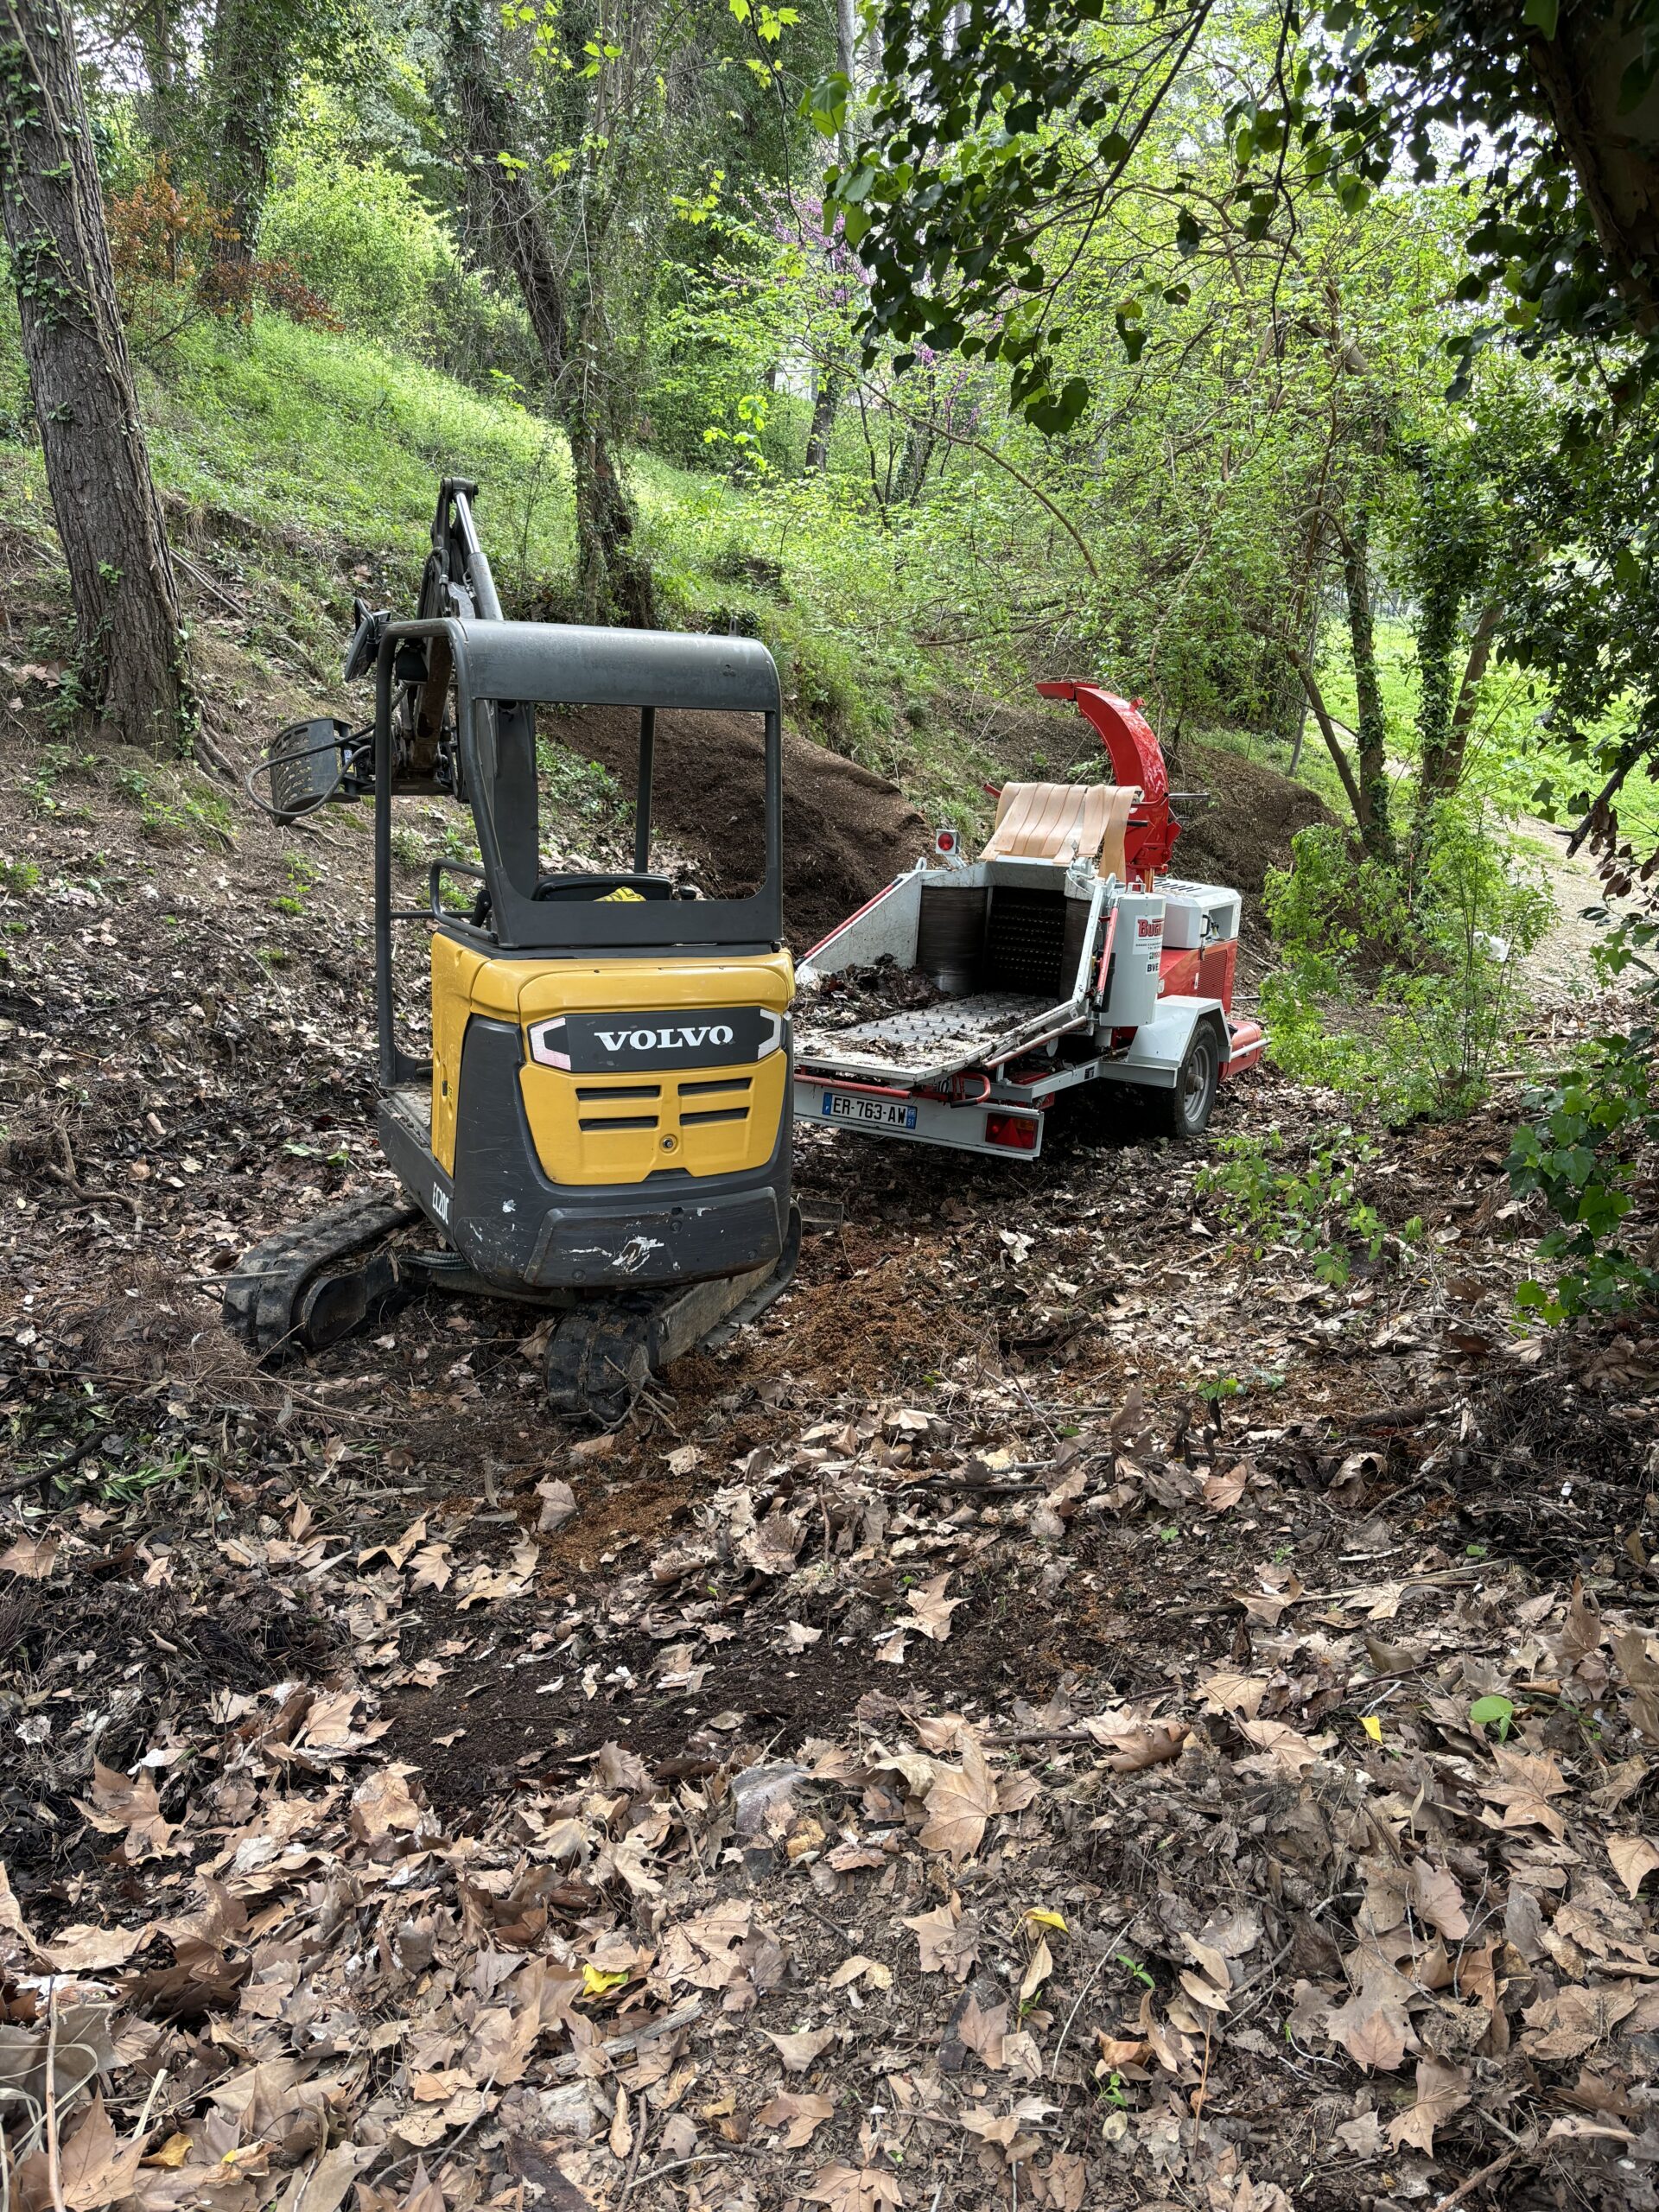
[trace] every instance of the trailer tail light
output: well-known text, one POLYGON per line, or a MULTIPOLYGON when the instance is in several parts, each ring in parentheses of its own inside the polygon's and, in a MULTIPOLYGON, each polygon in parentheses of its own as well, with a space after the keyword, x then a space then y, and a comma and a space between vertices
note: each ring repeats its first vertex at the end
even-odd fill
POLYGON ((1034 1152, 1038 1149, 1039 1123, 1035 1117, 1010 1114, 991 1114, 987 1116, 985 1125, 985 1141, 989 1144, 1016 1151, 1034 1152))

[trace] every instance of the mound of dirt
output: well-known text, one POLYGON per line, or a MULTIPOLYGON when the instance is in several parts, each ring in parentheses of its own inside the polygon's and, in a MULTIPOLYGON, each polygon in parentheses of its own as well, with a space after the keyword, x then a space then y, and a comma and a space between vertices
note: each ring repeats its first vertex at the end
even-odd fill
MULTIPOLYGON (((798 952, 808 948, 912 862, 923 851, 928 833, 921 817, 891 783, 836 753, 787 730, 784 738, 784 912, 787 938, 798 952)), ((696 859, 707 889, 730 895, 753 887, 761 871, 763 747, 758 716, 677 710, 658 717, 652 783, 654 825, 696 859)), ((557 741, 578 755, 596 760, 615 774, 632 801, 637 783, 638 716, 631 709, 586 708, 557 719, 557 741)))
POLYGON ((1192 875, 1210 876, 1241 891, 1248 901, 1261 898, 1268 870, 1290 866, 1292 838, 1303 828, 1334 818, 1316 794, 1307 787, 1231 750, 1192 742, 1184 748, 1182 785, 1210 791, 1211 807, 1185 822, 1176 855, 1176 868, 1192 875))

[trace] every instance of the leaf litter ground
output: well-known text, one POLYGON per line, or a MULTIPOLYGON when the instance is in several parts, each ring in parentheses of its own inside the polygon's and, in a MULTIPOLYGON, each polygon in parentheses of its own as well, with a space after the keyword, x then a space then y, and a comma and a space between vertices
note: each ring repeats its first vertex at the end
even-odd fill
MULTIPOLYGON (((235 866, 170 847, 160 868, 93 790, 31 831, 6 991, 8 1256, 0 1352, 13 1461, 0 1523, 0 2072, 9 2200, 26 2208, 419 2212, 467 2207, 1016 2207, 1653 2206, 1659 2024, 1654 1509, 1657 1343, 1636 1329, 1516 1339, 1506 1318, 1533 1224, 1507 1196, 1502 1116, 1386 1135, 1361 1173, 1384 1223, 1428 1228, 1331 1288, 1292 1248, 1242 1252, 1197 1183, 1202 1151, 1137 1148, 1077 1125, 1035 1167, 981 1166, 809 1138, 799 1180, 815 1228, 794 1293, 725 1353, 688 1360, 616 1434, 560 1430, 539 1413, 535 1332, 511 1307, 418 1305, 305 1369, 261 1375, 218 1327, 215 1277, 255 1236, 369 1183, 360 850, 349 827, 313 833, 295 915, 293 842, 242 830, 235 866)), ((1330 1131, 1335 1103, 1263 1078, 1226 1101, 1217 1128, 1279 1127, 1293 1163, 1330 1131)))

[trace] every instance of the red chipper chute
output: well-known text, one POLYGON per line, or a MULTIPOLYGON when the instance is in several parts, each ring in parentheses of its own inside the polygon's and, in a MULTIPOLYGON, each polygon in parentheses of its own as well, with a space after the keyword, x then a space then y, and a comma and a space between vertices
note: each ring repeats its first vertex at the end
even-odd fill
POLYGON ((1180 826, 1171 813, 1167 775, 1161 747, 1136 701, 1129 701, 1089 683, 1065 680, 1039 683, 1036 688, 1042 696, 1071 701, 1097 731, 1120 785, 1140 785, 1144 797, 1126 827, 1125 855, 1132 876, 1145 883, 1167 871, 1180 826))

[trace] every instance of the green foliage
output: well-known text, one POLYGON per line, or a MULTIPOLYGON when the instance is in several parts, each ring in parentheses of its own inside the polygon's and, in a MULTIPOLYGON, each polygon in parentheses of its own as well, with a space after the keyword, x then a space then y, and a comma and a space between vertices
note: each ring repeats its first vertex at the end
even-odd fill
MULTIPOLYGON (((1243 1133, 1218 1140, 1215 1159, 1200 1170, 1198 1185, 1199 1198, 1211 1199, 1230 1234, 1256 1259, 1273 1243, 1287 1242, 1310 1256, 1318 1279, 1336 1287, 1348 1282, 1356 1257, 1375 1264, 1383 1255, 1390 1234, 1376 1210, 1362 1195, 1363 1170, 1377 1154, 1375 1142, 1345 1125, 1311 1147, 1305 1166, 1288 1165, 1284 1136, 1276 1129, 1260 1136, 1243 1133)), ((1399 1233, 1402 1242, 1411 1243, 1421 1233, 1421 1223, 1412 1221, 1399 1233)))
POLYGON ((1478 1728, 1494 1727, 1500 1741, 1506 1740, 1512 1726, 1516 1709, 1512 1700, 1499 1694, 1491 1694, 1474 1700, 1469 1708, 1469 1719, 1478 1728))
POLYGON ((1532 1090, 1525 1101, 1528 1117, 1516 1130, 1507 1166, 1516 1193, 1539 1193, 1560 1225, 1541 1240, 1536 1253, 1556 1276, 1552 1285, 1530 1278, 1517 1294, 1522 1307, 1554 1324, 1586 1313, 1628 1311, 1659 1297, 1659 1269, 1620 1242, 1620 1227, 1632 1206, 1631 1185, 1644 1149, 1659 1143, 1659 1103, 1655 1091, 1655 1031, 1646 1025, 1626 1035, 1599 1038, 1584 1049, 1574 1073, 1554 1087, 1532 1090))
POLYGON ((233 818, 225 796, 193 771, 160 769, 148 764, 143 767, 128 765, 116 769, 114 788, 140 811, 140 835, 146 842, 168 848, 201 842, 220 849, 234 849, 233 818))
POLYGON ((1262 1004, 1274 1059, 1292 1073, 1353 1093, 1392 1116, 1466 1113, 1484 1093, 1488 1073, 1511 1048, 1518 999, 1517 964, 1541 938, 1552 911, 1548 897, 1480 803, 1445 802, 1428 817, 1412 879, 1401 865, 1355 852, 1345 832, 1321 824, 1297 834, 1292 869, 1270 873, 1264 899, 1283 963, 1263 987, 1262 1004))
POLYGON ((543 817, 552 834, 567 838, 573 829, 615 828, 630 811, 617 779, 601 762, 582 757, 556 740, 556 725, 554 737, 538 736, 537 750, 543 817))
POLYGON ((456 268, 457 256, 447 228, 421 200, 410 178, 380 161, 353 162, 308 147, 287 165, 286 178, 267 203, 260 238, 264 252, 288 259, 350 326, 393 346, 428 336, 439 287, 456 268))

